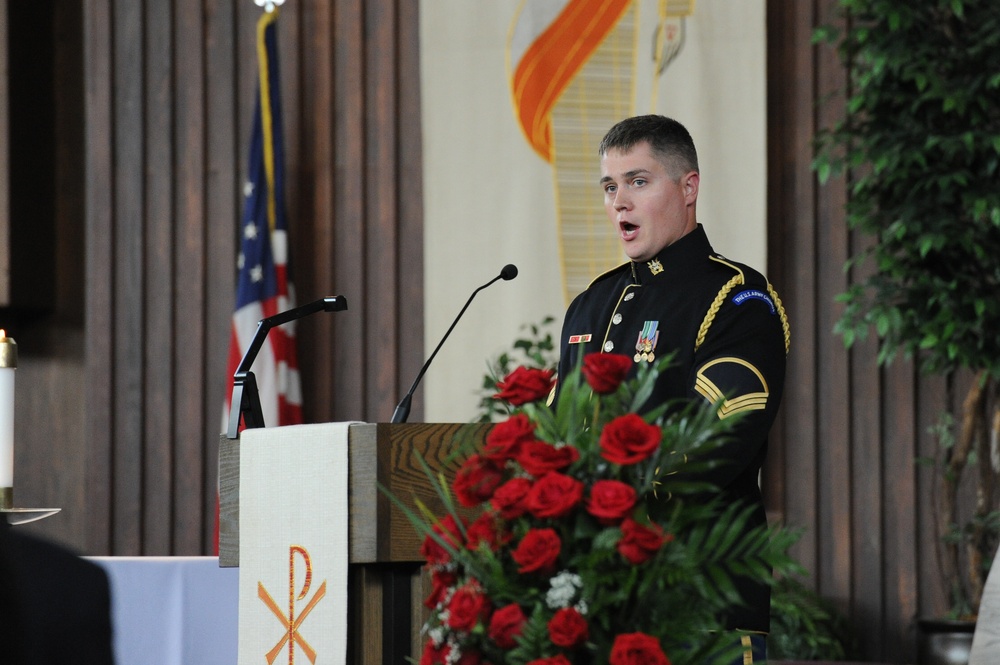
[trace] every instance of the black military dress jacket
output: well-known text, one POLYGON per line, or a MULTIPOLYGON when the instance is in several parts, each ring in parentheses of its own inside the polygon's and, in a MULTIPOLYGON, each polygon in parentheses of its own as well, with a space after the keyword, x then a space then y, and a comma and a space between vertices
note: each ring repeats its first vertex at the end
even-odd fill
MULTIPOLYGON (((715 254, 701 224, 698 228, 661 251, 653 261, 627 263, 598 277, 568 308, 561 333, 559 375, 567 376, 577 364, 579 355, 601 351, 633 356, 633 376, 639 366, 675 352, 671 366, 660 376, 645 411, 669 401, 686 398, 714 403, 724 397, 719 417, 745 411, 735 430, 733 440, 720 448, 719 457, 733 461, 699 477, 721 488, 726 500, 746 502, 756 506, 752 526, 767 523, 757 479, 767 451, 767 436, 782 396, 788 340, 788 324, 780 301, 767 281, 758 271, 715 254)), ((769 588, 744 581, 737 586, 747 606, 734 609, 725 621, 731 630, 769 631, 769 588)))

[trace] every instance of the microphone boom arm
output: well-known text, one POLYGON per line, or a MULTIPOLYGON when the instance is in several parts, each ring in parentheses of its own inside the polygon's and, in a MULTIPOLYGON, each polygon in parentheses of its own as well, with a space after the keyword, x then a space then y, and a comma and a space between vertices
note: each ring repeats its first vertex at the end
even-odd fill
POLYGON ((250 368, 261 348, 271 328, 310 315, 319 311, 342 311, 347 309, 347 301, 342 295, 323 298, 260 320, 254 336, 235 373, 227 434, 228 439, 237 439, 239 434, 239 424, 242 416, 245 428, 256 428, 265 426, 255 377, 250 368))

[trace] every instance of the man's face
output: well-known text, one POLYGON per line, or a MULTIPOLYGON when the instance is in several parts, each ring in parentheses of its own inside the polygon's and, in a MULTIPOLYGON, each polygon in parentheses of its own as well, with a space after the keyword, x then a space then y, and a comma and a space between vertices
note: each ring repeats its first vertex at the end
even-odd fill
POLYGON ((653 258, 662 250, 696 228, 695 204, 698 192, 699 176, 696 171, 687 172, 678 180, 671 178, 665 165, 655 157, 648 142, 635 145, 630 151, 609 150, 601 159, 601 184, 604 190, 605 209, 617 232, 627 256, 634 261, 647 261, 653 258))

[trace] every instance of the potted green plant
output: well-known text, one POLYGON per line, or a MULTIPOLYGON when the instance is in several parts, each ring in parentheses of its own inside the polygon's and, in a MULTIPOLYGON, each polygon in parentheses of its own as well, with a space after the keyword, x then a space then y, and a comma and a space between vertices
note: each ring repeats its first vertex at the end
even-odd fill
MULTIPOLYGON (((940 564, 951 594, 952 615, 975 617, 987 571, 997 547, 998 470, 989 453, 990 438, 1000 435, 1000 178, 1000 5, 992 0, 841 0, 845 29, 820 29, 816 39, 833 38, 849 71, 850 90, 844 119, 820 135, 814 166, 822 183, 838 172, 848 174, 847 223, 869 239, 865 250, 851 259, 847 267, 864 272, 839 299, 845 307, 836 328, 848 346, 873 328, 880 339, 878 361, 884 364, 900 353, 915 359, 924 372, 949 377, 948 385, 955 385, 954 376, 966 372, 974 377, 957 415, 955 437, 940 436, 937 519, 942 545, 940 564), (959 517, 957 496, 962 482, 977 483, 977 501, 971 516, 959 517)), ((950 432, 946 420, 938 434, 950 432)))
POLYGON ((768 656, 770 660, 815 661, 843 661, 857 657, 857 646, 851 625, 832 603, 818 594, 796 577, 784 577, 776 580, 771 593, 771 620, 768 638, 768 656))

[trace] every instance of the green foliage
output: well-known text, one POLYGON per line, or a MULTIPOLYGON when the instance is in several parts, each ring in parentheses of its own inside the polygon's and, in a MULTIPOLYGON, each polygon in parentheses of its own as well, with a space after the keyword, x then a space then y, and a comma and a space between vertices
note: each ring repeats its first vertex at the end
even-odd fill
POLYGON ((846 660, 857 656, 851 629, 845 617, 828 601, 794 578, 782 578, 772 587, 771 606, 771 628, 768 638, 768 658, 773 659, 796 660, 846 660))
POLYGON ((558 350, 553 340, 552 330, 555 318, 547 315, 541 322, 521 325, 521 329, 526 331, 525 335, 515 340, 510 350, 502 352, 487 363, 487 371, 482 380, 478 415, 475 422, 495 422, 509 416, 509 409, 504 402, 494 399, 493 395, 497 392, 496 384, 518 366, 541 369, 556 369, 558 362, 558 350))
POLYGON ((1000 4, 993 0, 841 0, 848 27, 842 33, 825 27, 815 35, 818 42, 835 39, 851 75, 846 117, 819 138, 814 167, 821 181, 846 172, 851 180, 846 213, 849 224, 872 239, 864 252, 852 258, 848 266, 866 275, 838 299, 846 306, 836 328, 848 346, 874 326, 881 341, 879 362, 889 362, 898 352, 919 357, 923 371, 945 373, 960 368, 982 369, 1000 378, 1000 128, 1000 4))

